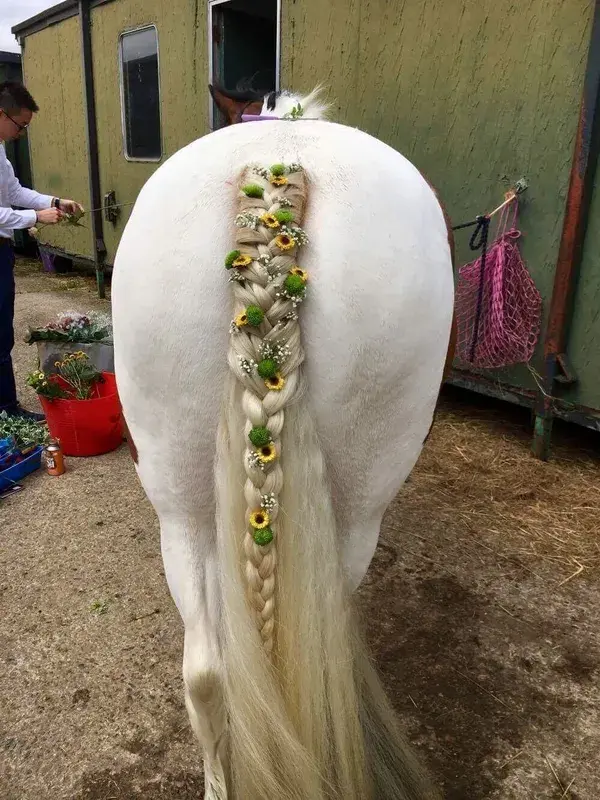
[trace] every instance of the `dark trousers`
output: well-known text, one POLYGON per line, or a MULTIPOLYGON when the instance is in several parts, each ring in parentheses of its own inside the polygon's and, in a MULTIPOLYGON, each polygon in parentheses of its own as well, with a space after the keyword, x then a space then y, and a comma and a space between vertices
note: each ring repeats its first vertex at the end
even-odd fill
POLYGON ((0 242, 0 410, 13 410, 17 403, 17 396, 11 354, 14 344, 14 315, 15 293, 14 268, 14 256, 12 247, 5 240, 0 242))

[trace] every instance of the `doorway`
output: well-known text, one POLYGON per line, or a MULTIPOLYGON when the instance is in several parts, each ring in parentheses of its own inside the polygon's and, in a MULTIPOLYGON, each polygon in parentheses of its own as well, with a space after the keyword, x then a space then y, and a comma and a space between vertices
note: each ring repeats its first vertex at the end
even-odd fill
MULTIPOLYGON (((247 0, 209 0, 209 82, 231 91, 259 91, 264 94, 279 89, 280 0, 253 0, 251 7, 247 0)), ((210 122, 212 130, 224 126, 225 120, 211 98, 210 105, 210 122)))

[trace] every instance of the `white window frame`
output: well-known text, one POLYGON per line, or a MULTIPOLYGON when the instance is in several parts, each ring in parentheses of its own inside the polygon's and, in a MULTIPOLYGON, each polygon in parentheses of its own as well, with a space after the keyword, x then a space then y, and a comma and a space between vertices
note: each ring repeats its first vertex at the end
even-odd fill
MULTIPOLYGON (((232 0, 208 0, 208 45, 209 67, 209 82, 212 86, 214 80, 213 38, 213 7, 230 2, 232 0)), ((276 41, 275 88, 278 92, 280 88, 281 32, 281 12, 282 0, 276 0, 276 41)), ((214 130, 214 102, 209 92, 209 121, 210 131, 214 130)))
POLYGON ((160 47, 158 31, 156 24, 152 23, 123 31, 119 34, 118 51, 120 91, 121 114, 122 130, 123 151, 125 159, 129 162, 148 163, 158 163, 163 159, 164 153, 162 118, 161 84, 160 77, 160 47), (157 49, 158 83, 159 118, 160 140, 160 156, 152 158, 138 158, 129 156, 127 150, 126 113, 124 87, 123 58, 122 43, 125 36, 149 29, 154 29, 156 37, 157 49))

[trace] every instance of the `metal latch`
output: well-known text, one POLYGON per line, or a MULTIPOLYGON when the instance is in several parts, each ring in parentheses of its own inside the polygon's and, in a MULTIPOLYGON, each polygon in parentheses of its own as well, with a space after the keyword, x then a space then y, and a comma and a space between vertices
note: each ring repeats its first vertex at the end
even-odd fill
POLYGON ((577 382, 577 376, 565 353, 560 353, 556 355, 557 371, 555 378, 558 383, 569 385, 577 382))
POLYGON ((116 195, 115 191, 110 191, 104 195, 104 201, 103 203, 105 220, 115 225, 119 218, 120 210, 116 203, 116 195))

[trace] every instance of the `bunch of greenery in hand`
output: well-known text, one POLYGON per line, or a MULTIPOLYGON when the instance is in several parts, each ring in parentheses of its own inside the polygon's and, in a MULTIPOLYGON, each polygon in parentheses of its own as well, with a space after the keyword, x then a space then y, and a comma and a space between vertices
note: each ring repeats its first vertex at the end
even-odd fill
POLYGON ((38 225, 29 229, 29 234, 35 238, 38 237, 40 228, 49 225, 63 223, 80 227, 85 227, 79 221, 85 212, 81 205, 72 200, 60 200, 58 208, 54 207, 48 209, 44 209, 36 212, 38 225))

